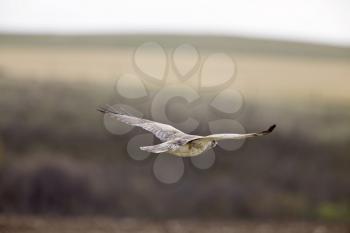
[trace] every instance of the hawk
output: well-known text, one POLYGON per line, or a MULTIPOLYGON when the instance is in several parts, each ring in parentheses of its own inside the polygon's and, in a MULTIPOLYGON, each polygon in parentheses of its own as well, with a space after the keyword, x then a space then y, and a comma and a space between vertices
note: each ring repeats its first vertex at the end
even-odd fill
POLYGON ((266 135, 271 133, 277 125, 272 125, 266 130, 258 133, 236 134, 231 133, 223 134, 214 134, 206 136, 193 135, 187 134, 177 129, 170 125, 136 117, 123 110, 113 108, 108 106, 98 108, 97 110, 128 125, 140 127, 150 132, 163 142, 161 144, 140 147, 141 150, 147 151, 153 153, 162 153, 166 152, 173 155, 181 157, 187 157, 200 155, 202 153, 215 147, 219 140, 242 139, 266 135))

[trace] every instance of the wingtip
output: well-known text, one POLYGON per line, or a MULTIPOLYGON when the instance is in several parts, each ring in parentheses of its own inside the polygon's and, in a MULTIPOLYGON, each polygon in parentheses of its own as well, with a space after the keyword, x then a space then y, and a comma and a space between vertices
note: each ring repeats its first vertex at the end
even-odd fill
POLYGON ((271 132, 276 128, 276 124, 273 124, 272 127, 271 125, 267 131, 268 132, 270 133, 271 132))
POLYGON ((266 130, 261 133, 264 135, 271 133, 276 127, 275 123, 274 125, 271 126, 266 130))
POLYGON ((102 106, 98 106, 97 108, 97 112, 98 111, 104 114, 108 114, 108 113, 120 115, 125 115, 132 116, 132 114, 131 114, 122 108, 122 106, 115 106, 106 105, 102 106))
POLYGON ((102 105, 98 106, 96 110, 104 114, 111 113, 118 114, 113 107, 107 104, 106 105, 102 105))
POLYGON ((99 106, 96 110, 104 114, 107 112, 106 108, 100 106, 100 108, 99 106))

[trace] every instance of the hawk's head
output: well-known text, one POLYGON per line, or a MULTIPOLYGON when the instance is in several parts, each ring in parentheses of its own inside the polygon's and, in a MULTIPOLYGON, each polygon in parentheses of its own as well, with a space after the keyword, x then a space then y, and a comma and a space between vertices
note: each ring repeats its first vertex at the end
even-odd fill
POLYGON ((211 142, 210 148, 211 147, 212 148, 217 147, 215 146, 219 143, 215 140, 214 140, 212 141, 211 142))

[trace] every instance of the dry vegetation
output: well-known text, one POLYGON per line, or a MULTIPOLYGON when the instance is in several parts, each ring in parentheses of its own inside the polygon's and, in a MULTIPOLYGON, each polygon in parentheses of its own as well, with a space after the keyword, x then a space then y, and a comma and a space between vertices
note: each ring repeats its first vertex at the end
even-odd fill
POLYGON ((44 218, 28 216, 0 216, 0 232, 27 233, 57 233, 84 232, 88 233, 97 232, 105 232, 114 233, 121 232, 125 233, 132 232, 146 232, 159 233, 163 232, 172 233, 228 233, 236 232, 241 233, 348 233, 350 229, 348 225, 342 224, 338 225, 313 222, 292 222, 254 221, 235 221, 217 220, 201 221, 197 219, 185 220, 138 220, 130 218, 120 218, 116 219, 110 218, 76 217, 69 218, 65 217, 44 217, 44 218))

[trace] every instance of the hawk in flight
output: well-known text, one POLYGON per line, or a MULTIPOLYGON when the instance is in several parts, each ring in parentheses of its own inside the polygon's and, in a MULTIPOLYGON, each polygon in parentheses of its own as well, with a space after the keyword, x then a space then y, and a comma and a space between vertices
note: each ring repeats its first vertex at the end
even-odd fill
POLYGON ((214 148, 217 144, 219 140, 238 139, 243 139, 247 138, 267 135, 273 131, 276 125, 272 125, 266 130, 258 133, 236 134, 229 133, 227 134, 214 134, 206 136, 191 135, 183 132, 169 125, 149 120, 136 117, 123 110, 119 109, 117 110, 109 106, 97 108, 99 111, 126 124, 140 127, 150 132, 162 141, 162 143, 156 145, 139 147, 142 150, 154 153, 161 153, 166 152, 173 155, 184 157, 196 156, 207 150, 214 148))

